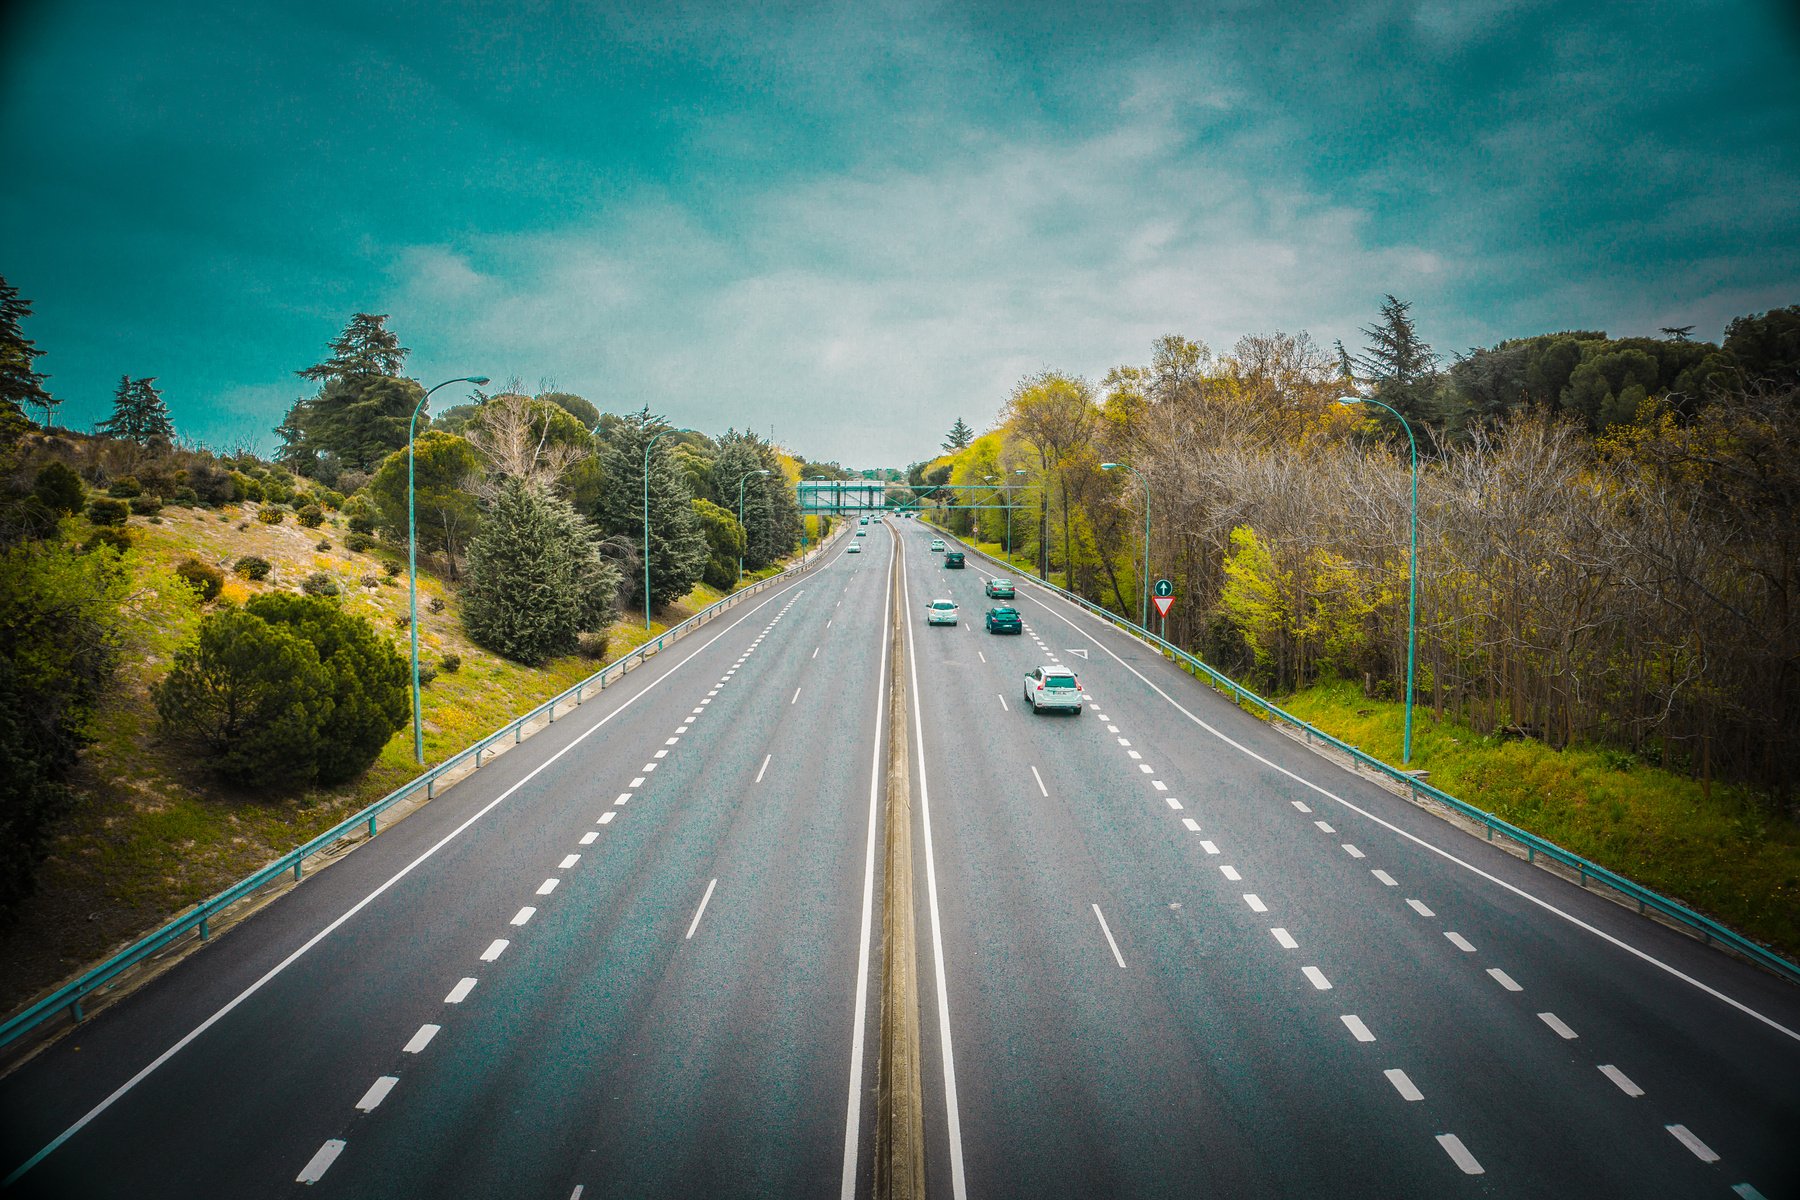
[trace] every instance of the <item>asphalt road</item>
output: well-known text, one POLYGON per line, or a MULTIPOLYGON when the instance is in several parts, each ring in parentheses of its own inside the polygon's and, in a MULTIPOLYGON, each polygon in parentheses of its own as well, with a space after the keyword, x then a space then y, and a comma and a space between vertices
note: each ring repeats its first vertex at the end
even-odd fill
POLYGON ((1153 652, 1043 589, 1020 586, 1023 636, 988 636, 981 624, 986 563, 951 572, 926 547, 933 530, 903 522, 921 734, 918 768, 928 794, 915 833, 919 873, 933 875, 937 905, 919 911, 932 1192, 941 1196, 1788 1196, 1800 1193, 1800 996, 1794 988, 1523 863, 1318 758, 1202 687, 1153 652), (1024 673, 1042 662, 1074 667, 1089 697, 1083 715, 1033 714, 1020 703, 1024 673), (924 626, 927 599, 954 598, 965 620, 956 628, 924 626))

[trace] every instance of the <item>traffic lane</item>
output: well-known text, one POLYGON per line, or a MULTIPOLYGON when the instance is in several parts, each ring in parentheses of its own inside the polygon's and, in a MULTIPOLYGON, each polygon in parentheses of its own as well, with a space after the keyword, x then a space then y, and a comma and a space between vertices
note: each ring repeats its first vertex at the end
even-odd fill
MULTIPOLYGON (((76 1137, 89 1146, 69 1168, 103 1182, 112 1159, 97 1137, 108 1126, 141 1143, 131 1162, 157 1161, 158 1149, 172 1171, 191 1169, 179 1137, 158 1139, 154 1130, 186 1115, 217 1121, 218 1082, 267 1057, 255 1049, 259 1029, 315 1029, 341 1053, 354 1053, 365 1028, 358 1020, 334 1030, 328 1015, 310 1012, 316 997, 342 990, 348 977, 360 991, 343 1001, 343 1010, 389 1011, 385 991, 430 965, 437 928, 414 934, 397 963, 379 936, 372 963, 362 948, 364 926, 384 905, 402 903, 438 876, 481 880, 487 872, 462 868, 499 850, 530 854, 531 817, 540 797, 566 794, 573 740, 608 719, 618 729, 660 702, 659 685, 708 648, 728 649, 733 636, 749 638, 738 618, 729 617, 717 633, 702 632, 685 648, 672 649, 606 692, 574 713, 497 760, 351 856, 276 902, 236 930, 19 1070, 4 1083, 7 1141, 14 1163, 26 1159, 167 1048, 450 834, 539 770, 540 774, 380 897, 123 1097, 76 1137), (219 1064, 199 1074, 214 1083, 206 1088, 156 1085, 157 1077, 188 1056, 219 1064), (249 1050, 224 1031, 233 1024, 245 1027, 249 1050)), ((273 1088, 261 1077, 243 1084, 244 1101, 223 1115, 248 1131, 238 1144, 259 1146, 258 1126, 283 1123, 324 1074, 298 1070, 290 1087, 273 1088)), ((78 1144, 73 1141, 28 1174, 56 1191, 54 1164, 78 1144)), ((451 903, 483 901, 482 889, 458 887, 451 903)), ((286 1054, 304 1053, 288 1042, 286 1054)))
MULTIPOLYGON (((1365 831, 1348 809, 1332 813, 1331 802, 1281 776, 1289 805, 1302 794, 1365 844, 1390 845, 1412 879, 1429 878, 1433 896, 1467 896, 1490 915, 1484 924, 1473 912, 1463 923, 1481 931, 1482 942, 1511 963, 1544 964, 1546 980, 1582 980, 1590 993, 1586 1006, 1569 1010, 1583 1014, 1627 1014, 1658 1051, 1686 1049, 1689 1059, 1680 1072, 1720 1094, 1694 1108, 1725 1112, 1748 1108, 1754 1117, 1726 1122, 1732 1136, 1754 1129, 1736 1161, 1748 1169, 1764 1169, 1780 1177, 1788 1172, 1785 1130, 1792 1128, 1793 1094, 1773 1095, 1764 1053, 1792 1061, 1791 1039, 1720 1005, 1718 1001, 1567 922, 1546 918, 1544 911, 1511 891, 1492 886, 1371 821, 1365 831), (1740 1033, 1729 1069, 1720 1072, 1714 1060, 1722 1015, 1740 1033)), ((1656 943, 1653 952, 1707 974, 1730 973, 1767 997, 1769 980, 1735 962, 1704 954, 1691 940, 1644 921, 1467 837, 1450 850, 1536 895, 1551 891, 1554 903, 1603 928, 1610 925, 1632 944, 1656 943)), ((1195 774, 1231 774, 1233 756, 1255 777, 1260 764, 1239 754, 1206 754, 1188 727, 1152 740, 1176 749, 1175 758, 1201 756, 1207 761, 1195 774)), ((1329 773, 1374 795, 1355 797, 1372 810, 1385 806, 1415 825, 1425 816, 1386 793, 1336 771, 1329 773)), ((1665 1156, 1671 1146, 1679 1153, 1672 1169, 1688 1168, 1699 1160, 1658 1126, 1651 1157, 1665 1156)), ((1132 705, 1134 690, 1127 678, 1105 685, 1119 696, 1119 708, 1132 705)), ((1255 796, 1260 778, 1248 777, 1222 790, 1255 796)), ((1519 1035, 1558 1038, 1546 1023, 1533 1021, 1519 1035)), ((1420 833, 1434 842, 1448 841, 1443 824, 1431 821, 1420 833)), ((1303 774, 1319 775, 1320 762, 1309 755, 1293 768, 1303 774)), ((1251 804, 1245 812, 1282 815, 1281 808, 1251 804)), ((1148 718, 1154 722, 1156 704, 1146 700, 1148 718)), ((1272 748, 1292 754, 1292 744, 1272 748)), ((1584 1075, 1577 1090, 1591 1086, 1584 1075)))
MULTIPOLYGON (((685 942, 678 928, 709 868, 731 893, 730 869, 710 861, 744 822, 747 800, 764 793, 753 784, 762 749, 739 736, 681 744, 608 825, 592 875, 576 870, 534 923, 541 932, 508 955, 514 969, 498 971, 484 1008, 473 1009, 467 1038, 446 1044, 442 1065, 416 1071, 418 1101, 382 1112, 365 1133, 347 1138, 356 1156, 347 1151, 339 1183, 361 1195, 395 1194, 439 1186, 515 1188, 528 1180, 553 1189, 593 1164, 575 1152, 595 1119, 614 1132, 627 1121, 614 1110, 632 1107, 620 1078, 649 1052, 626 1048, 629 1037, 669 1001, 669 985, 656 983, 685 942), (420 1145, 443 1146, 443 1152, 420 1160, 420 1145), (652 828, 664 830, 651 844, 633 844, 652 828), (478 1069, 463 1071, 458 1053, 465 1053, 478 1069), (546 1008, 536 998, 558 997, 546 1008)), ((708 715, 737 729, 755 728, 784 703, 785 679, 779 688, 749 685, 730 712, 715 707, 708 715)), ((793 650, 813 637, 799 627, 752 654, 749 667, 726 664, 739 679, 760 661, 797 676, 808 661, 793 650)), ((682 1148, 705 1143, 709 1131, 687 1125, 632 1145, 624 1156, 659 1177, 680 1175, 665 1162, 645 1158, 645 1145, 682 1148)), ((765 1115, 765 1149, 775 1162, 783 1132, 769 1115, 782 1107, 779 1095, 757 1097, 765 1115)), ((842 1138, 842 1079, 828 1093, 827 1137, 842 1138)), ((728 703, 733 684, 713 680, 719 702, 728 703)), ((837 1047, 823 1047, 826 1059, 845 1058, 837 1047)), ((804 939, 789 924, 788 940, 803 944, 804 939)), ((608 1163, 601 1175, 616 1175, 621 1168, 608 1163)))

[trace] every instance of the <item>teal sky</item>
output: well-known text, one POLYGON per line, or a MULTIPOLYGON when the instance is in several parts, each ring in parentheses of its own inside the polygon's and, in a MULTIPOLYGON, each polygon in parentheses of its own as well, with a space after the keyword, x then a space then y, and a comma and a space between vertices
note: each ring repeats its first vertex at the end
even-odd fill
POLYGON ((1791 3, 1684 3, 888 4, 222 3, 59 0, 8 6, 0 25, 0 142, 9 149, 0 199, 0 272, 36 305, 27 326, 72 428, 104 418, 119 375, 156 375, 182 432, 213 445, 275 445, 270 429, 305 387, 297 378, 354 310, 389 312, 422 382, 475 372, 576 391, 615 411, 648 404, 682 426, 768 430, 806 456, 872 466, 926 458, 957 415, 985 429, 1019 376, 1046 366, 1091 375, 1148 358, 1153 337, 1177 331, 1225 350, 1240 334, 1280 329, 1358 344, 1385 291, 1412 301, 1421 333, 1442 353, 1564 327, 1637 335, 1680 324, 1716 339, 1729 317, 1800 301, 1800 17, 1791 3))

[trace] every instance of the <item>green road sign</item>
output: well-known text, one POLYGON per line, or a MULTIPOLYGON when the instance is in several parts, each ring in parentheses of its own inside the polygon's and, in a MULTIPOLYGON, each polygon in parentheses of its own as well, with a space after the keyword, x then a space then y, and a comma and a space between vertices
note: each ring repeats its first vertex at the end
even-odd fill
POLYGON ((1174 592, 1173 582, 1165 578, 1155 580, 1153 587, 1153 594, 1157 597, 1172 597, 1174 592))

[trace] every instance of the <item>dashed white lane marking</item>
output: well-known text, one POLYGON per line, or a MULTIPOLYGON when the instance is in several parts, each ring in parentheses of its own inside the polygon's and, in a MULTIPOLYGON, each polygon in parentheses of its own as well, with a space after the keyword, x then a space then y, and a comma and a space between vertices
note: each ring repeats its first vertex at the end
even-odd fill
POLYGON ((1269 931, 1284 949, 1297 949, 1298 943, 1286 928, 1273 928, 1269 931))
POLYGON ((1755 1187, 1747 1183, 1740 1183, 1732 1187, 1732 1192, 1742 1200, 1767 1200, 1755 1187))
POLYGON ((790 701, 790 705, 796 704, 802 688, 798 686, 790 701))
POLYGON ((561 862, 558 869, 565 870, 572 868, 580 861, 580 855, 572 853, 564 857, 561 862))
POLYGON ((1372 1042, 1376 1040, 1375 1035, 1369 1030, 1364 1022, 1356 1014, 1343 1014, 1340 1019, 1352 1033, 1356 1040, 1360 1042, 1372 1042))
POLYGON ((510 924, 514 926, 522 926, 526 924, 537 911, 534 907, 527 906, 521 908, 512 919, 510 924))
POLYGON ((978 650, 978 657, 985 665, 986 661, 984 654, 978 650))
POLYGON ((701 901, 687 930, 684 940, 692 939, 716 885, 717 879, 715 878, 710 881, 701 901))
POLYGON ((666 748, 655 751, 654 757, 659 760, 667 756, 668 752, 666 748))
POLYGON ((680 740, 678 736, 672 736, 665 741, 665 746, 671 746, 677 744, 680 740))
POLYGON ((1140 760, 1142 756, 1140 753, 1134 750, 1128 750, 1128 757, 1134 760, 1140 760))
POLYGON ((476 985, 477 981, 474 977, 463 977, 445 997, 445 1003, 454 1004, 460 1003, 467 998, 476 985))
POLYGON ((1397 882, 1393 877, 1383 870, 1379 869, 1372 869, 1372 875, 1386 886, 1392 887, 1397 886, 1397 882))
POLYGON ((1562 1038, 1566 1040, 1575 1040, 1578 1036, 1576 1032, 1552 1012, 1543 1012, 1536 1015, 1562 1038))
POLYGON ((831 619, 828 619, 826 627, 827 629, 831 627, 832 621, 831 619))
POLYGON ((1268 911, 1266 904, 1255 894, 1243 894, 1243 899, 1253 912, 1263 913, 1268 911))
POLYGON ((1424 1100, 1423 1094, 1410 1079, 1402 1069, 1385 1069, 1384 1075, 1404 1099, 1410 1102, 1424 1100))
POLYGON ((1314 821, 1315 826, 1322 832, 1329 834, 1335 833, 1335 829, 1328 823, 1322 820, 1314 821))
POLYGON ((1003 694, 996 693, 996 695, 1002 705, 1004 711, 1011 711, 1003 694))
POLYGON ((691 727, 692 718, 690 717, 688 722, 678 727, 676 731, 677 735, 685 734, 691 727))
POLYGON ((815 660, 819 652, 819 648, 815 646, 815 649, 810 657, 815 660))
POLYGON ((646 763, 641 769, 646 775, 654 772, 657 768, 659 764, 654 761, 646 763))
POLYGON ((1665 1127, 1678 1141, 1703 1162, 1710 1163, 1719 1161, 1720 1156, 1683 1125, 1672 1124, 1665 1127))
POLYGON ((610 810, 603 813, 598 819, 598 823, 602 825, 610 823, 616 816, 616 812, 610 810))
POLYGON ((510 944, 507 939, 494 939, 482 953, 480 957, 483 962, 492 962, 497 960, 510 944))
POLYGON ((1303 813, 1311 813, 1313 810, 1307 805, 1300 801, 1296 800, 1291 802, 1297 810, 1303 813))
MULTIPOLYGON (((1110 718, 1104 714, 1097 714, 1099 720, 1103 722, 1110 722, 1110 718)), ((1109 726, 1113 732, 1117 732, 1116 727, 1109 726)))
POLYGON ((1176 811, 1180 811, 1184 808, 1179 800, 1173 797, 1165 796, 1165 801, 1172 810, 1176 811))
POLYGON ((1615 1066, 1610 1064, 1602 1064, 1597 1069, 1629 1097, 1635 1098, 1645 1095, 1644 1090, 1615 1066))
POLYGON ((1360 859, 1364 858, 1365 854, 1355 845, 1346 843, 1340 847, 1353 858, 1360 859))
POLYGON ((1329 990, 1333 987, 1330 982, 1319 968, 1315 966, 1306 966, 1302 968, 1303 973, 1317 990, 1329 990))
POLYGON ((433 1024, 423 1024, 403 1048, 402 1053, 417 1054, 423 1051, 441 1029, 441 1025, 433 1024))
POLYGON ((703 715, 704 711, 703 707, 695 707, 691 712, 690 717, 692 716, 703 715))
POLYGON ((760 783, 772 759, 772 753, 766 756, 755 778, 754 782, 760 783))
POLYGON ((1127 747, 1131 746, 1129 740, 1123 737, 1118 737, 1117 741, 1120 746, 1127 747))
POLYGON ((1118 966, 1122 969, 1126 969, 1126 964, 1121 955, 1113 936, 1097 903, 1091 906, 1097 918, 1118 966))
POLYGON ((398 1082, 398 1077, 385 1075, 378 1078, 369 1088, 358 1101, 355 1106, 358 1110, 366 1113, 374 1110, 386 1097, 398 1082))
POLYGON ((307 1163, 296 1178, 296 1182, 310 1185, 318 1182, 345 1148, 347 1143, 340 1139, 328 1139, 307 1163))
POLYGON ((570 1195, 569 1200, 581 1200, 584 1190, 584 1185, 576 1184, 570 1195))
POLYGON ((579 840, 579 844, 584 845, 591 845, 597 838, 597 832, 593 831, 588 831, 582 835, 579 840))
POLYGON ((1218 855, 1220 852, 1215 843, 1209 840, 1202 840, 1201 845, 1204 851, 1209 855, 1218 855))
POLYGON ((1234 866, 1226 865, 1222 865, 1220 869, 1225 878, 1230 881, 1239 881, 1241 876, 1234 866))
POLYGON ((1506 990, 1514 992, 1522 991, 1522 987, 1506 972, 1499 968, 1488 968, 1487 973, 1506 990))
POLYGON ((1048 791, 1037 768, 1033 764, 1030 769, 1042 796, 1048 798, 1048 791))
POLYGON ((1163 781, 1157 780, 1152 780, 1152 785, 1154 789, 1160 792, 1167 791, 1167 786, 1163 781))
POLYGON ((1436 1140, 1454 1162, 1465 1174, 1474 1175, 1485 1174, 1484 1170, 1472 1154, 1464 1145, 1458 1136, 1453 1134, 1437 1135, 1436 1140))
MULTIPOLYGON (((1117 734, 1119 731, 1117 726, 1108 724, 1108 728, 1109 732, 1117 734)), ((1101 719, 1106 720, 1103 716, 1101 719)))
POLYGON ((621 792, 614 802, 614 805, 619 806, 625 805, 634 797, 632 792, 621 792))
POLYGON ((643 786, 646 781, 645 777, 634 777, 629 786, 634 789, 643 786))
POLYGON ((1435 913, 1427 906, 1422 902, 1416 899, 1408 898, 1406 903, 1420 915, 1426 917, 1434 917, 1435 913))
POLYGON ((1444 936, 1461 951, 1468 952, 1475 952, 1476 948, 1462 935, 1454 931, 1446 931, 1444 936))
POLYGON ((545 896, 551 894, 559 884, 560 880, 554 877, 549 877, 536 889, 536 894, 540 896, 545 896))
POLYGON ((1197 821, 1190 817, 1184 817, 1182 820, 1185 827, 1191 832, 1199 833, 1201 828, 1197 821))
POLYGON ((1154 774, 1153 769, 1149 764, 1139 763, 1138 765, 1141 772, 1145 774, 1154 774))

